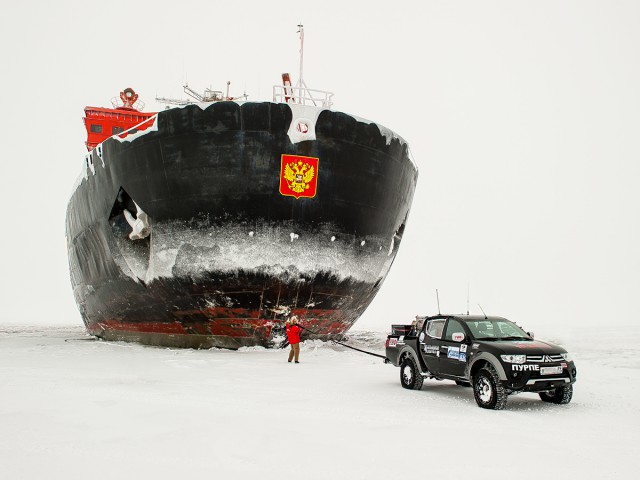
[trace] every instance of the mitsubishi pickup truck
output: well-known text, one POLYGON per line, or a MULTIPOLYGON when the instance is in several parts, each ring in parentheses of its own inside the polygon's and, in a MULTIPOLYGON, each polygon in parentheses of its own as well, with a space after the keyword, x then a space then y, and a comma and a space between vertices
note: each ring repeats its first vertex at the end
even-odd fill
POLYGON ((392 325, 392 332, 386 340, 386 362, 400 367, 400 381, 403 388, 418 390, 422 388, 424 379, 451 380, 461 386, 471 387, 478 407, 499 410, 505 407, 509 395, 522 392, 537 392, 542 401, 558 404, 566 404, 571 401, 577 372, 575 364, 566 350, 559 346, 538 340, 514 323, 502 317, 478 315, 440 315, 417 318, 411 325, 392 325))

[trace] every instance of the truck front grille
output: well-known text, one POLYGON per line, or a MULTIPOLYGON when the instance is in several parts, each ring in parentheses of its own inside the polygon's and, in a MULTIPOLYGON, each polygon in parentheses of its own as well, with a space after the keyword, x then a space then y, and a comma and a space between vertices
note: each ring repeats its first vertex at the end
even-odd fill
POLYGON ((536 363, 546 363, 559 362, 564 361, 563 355, 559 354, 555 354, 553 355, 527 355, 527 362, 536 363))

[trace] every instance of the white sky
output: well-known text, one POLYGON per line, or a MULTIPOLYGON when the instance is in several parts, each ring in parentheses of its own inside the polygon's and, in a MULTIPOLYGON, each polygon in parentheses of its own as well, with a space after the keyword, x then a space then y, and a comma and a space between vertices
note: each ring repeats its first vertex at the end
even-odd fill
POLYGON ((298 79, 298 22, 305 25, 305 80, 309 87, 335 91, 335 109, 380 122, 407 139, 420 170, 418 187, 401 250, 381 292, 356 328, 379 329, 436 311, 435 289, 439 288, 442 311, 465 312, 468 283, 472 313, 480 302, 487 313, 507 316, 532 330, 550 324, 632 322, 640 285, 639 144, 640 114, 639 3, 634 1, 394 1, 328 1, 318 2, 78 2, 11 2, 0 18, 0 91, 4 94, 0 130, 0 186, 2 205, 0 323, 80 323, 68 276, 64 227, 66 204, 83 158, 85 134, 81 119, 85 105, 104 106, 126 86, 134 87, 150 110, 158 109, 154 96, 180 97, 185 79, 196 91, 208 87, 223 90, 228 79, 232 82, 232 94, 249 93, 249 100, 268 100, 283 71, 298 79))

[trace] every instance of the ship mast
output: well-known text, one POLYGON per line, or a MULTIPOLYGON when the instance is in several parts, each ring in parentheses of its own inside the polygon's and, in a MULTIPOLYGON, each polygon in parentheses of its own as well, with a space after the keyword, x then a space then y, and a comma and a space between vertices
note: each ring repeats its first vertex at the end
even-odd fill
POLYGON ((283 84, 273 86, 273 101, 306 105, 309 104, 316 106, 321 106, 324 108, 330 108, 333 103, 332 98, 334 93, 320 90, 312 90, 307 87, 303 77, 304 51, 304 28, 302 24, 299 24, 297 33, 299 34, 300 42, 299 78, 295 86, 292 86, 289 73, 283 73, 282 78, 283 84))
POLYGON ((303 78, 303 72, 304 50, 304 28, 302 24, 299 24, 298 27, 299 28, 298 33, 300 37, 300 66, 299 79, 297 83, 296 87, 300 89, 299 91, 302 91, 302 89, 309 90, 303 78))
POLYGON ((303 79, 303 68, 304 46, 304 28, 302 24, 299 24, 298 27, 299 28, 298 33, 300 37, 300 59, 299 64, 300 62, 299 70, 300 70, 298 82, 296 86, 300 88, 302 87, 307 88, 307 87, 303 79))

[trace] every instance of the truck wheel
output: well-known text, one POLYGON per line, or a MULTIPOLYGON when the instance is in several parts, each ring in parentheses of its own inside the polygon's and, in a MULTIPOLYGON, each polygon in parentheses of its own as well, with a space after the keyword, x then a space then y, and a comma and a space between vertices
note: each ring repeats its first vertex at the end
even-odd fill
POLYGON ((505 408, 507 400, 507 394, 500 380, 498 375, 493 366, 489 364, 478 371, 473 378, 473 387, 474 395, 477 405, 482 408, 500 410, 505 408))
POLYGON ((557 404, 567 404, 571 401, 573 392, 573 385, 569 384, 562 387, 553 390, 548 392, 540 392, 539 395, 542 401, 557 404))
POLYGON ((400 369, 400 380, 403 388, 417 390, 421 389, 424 380, 418 369, 418 368, 414 360, 411 356, 406 356, 402 361, 400 369))

